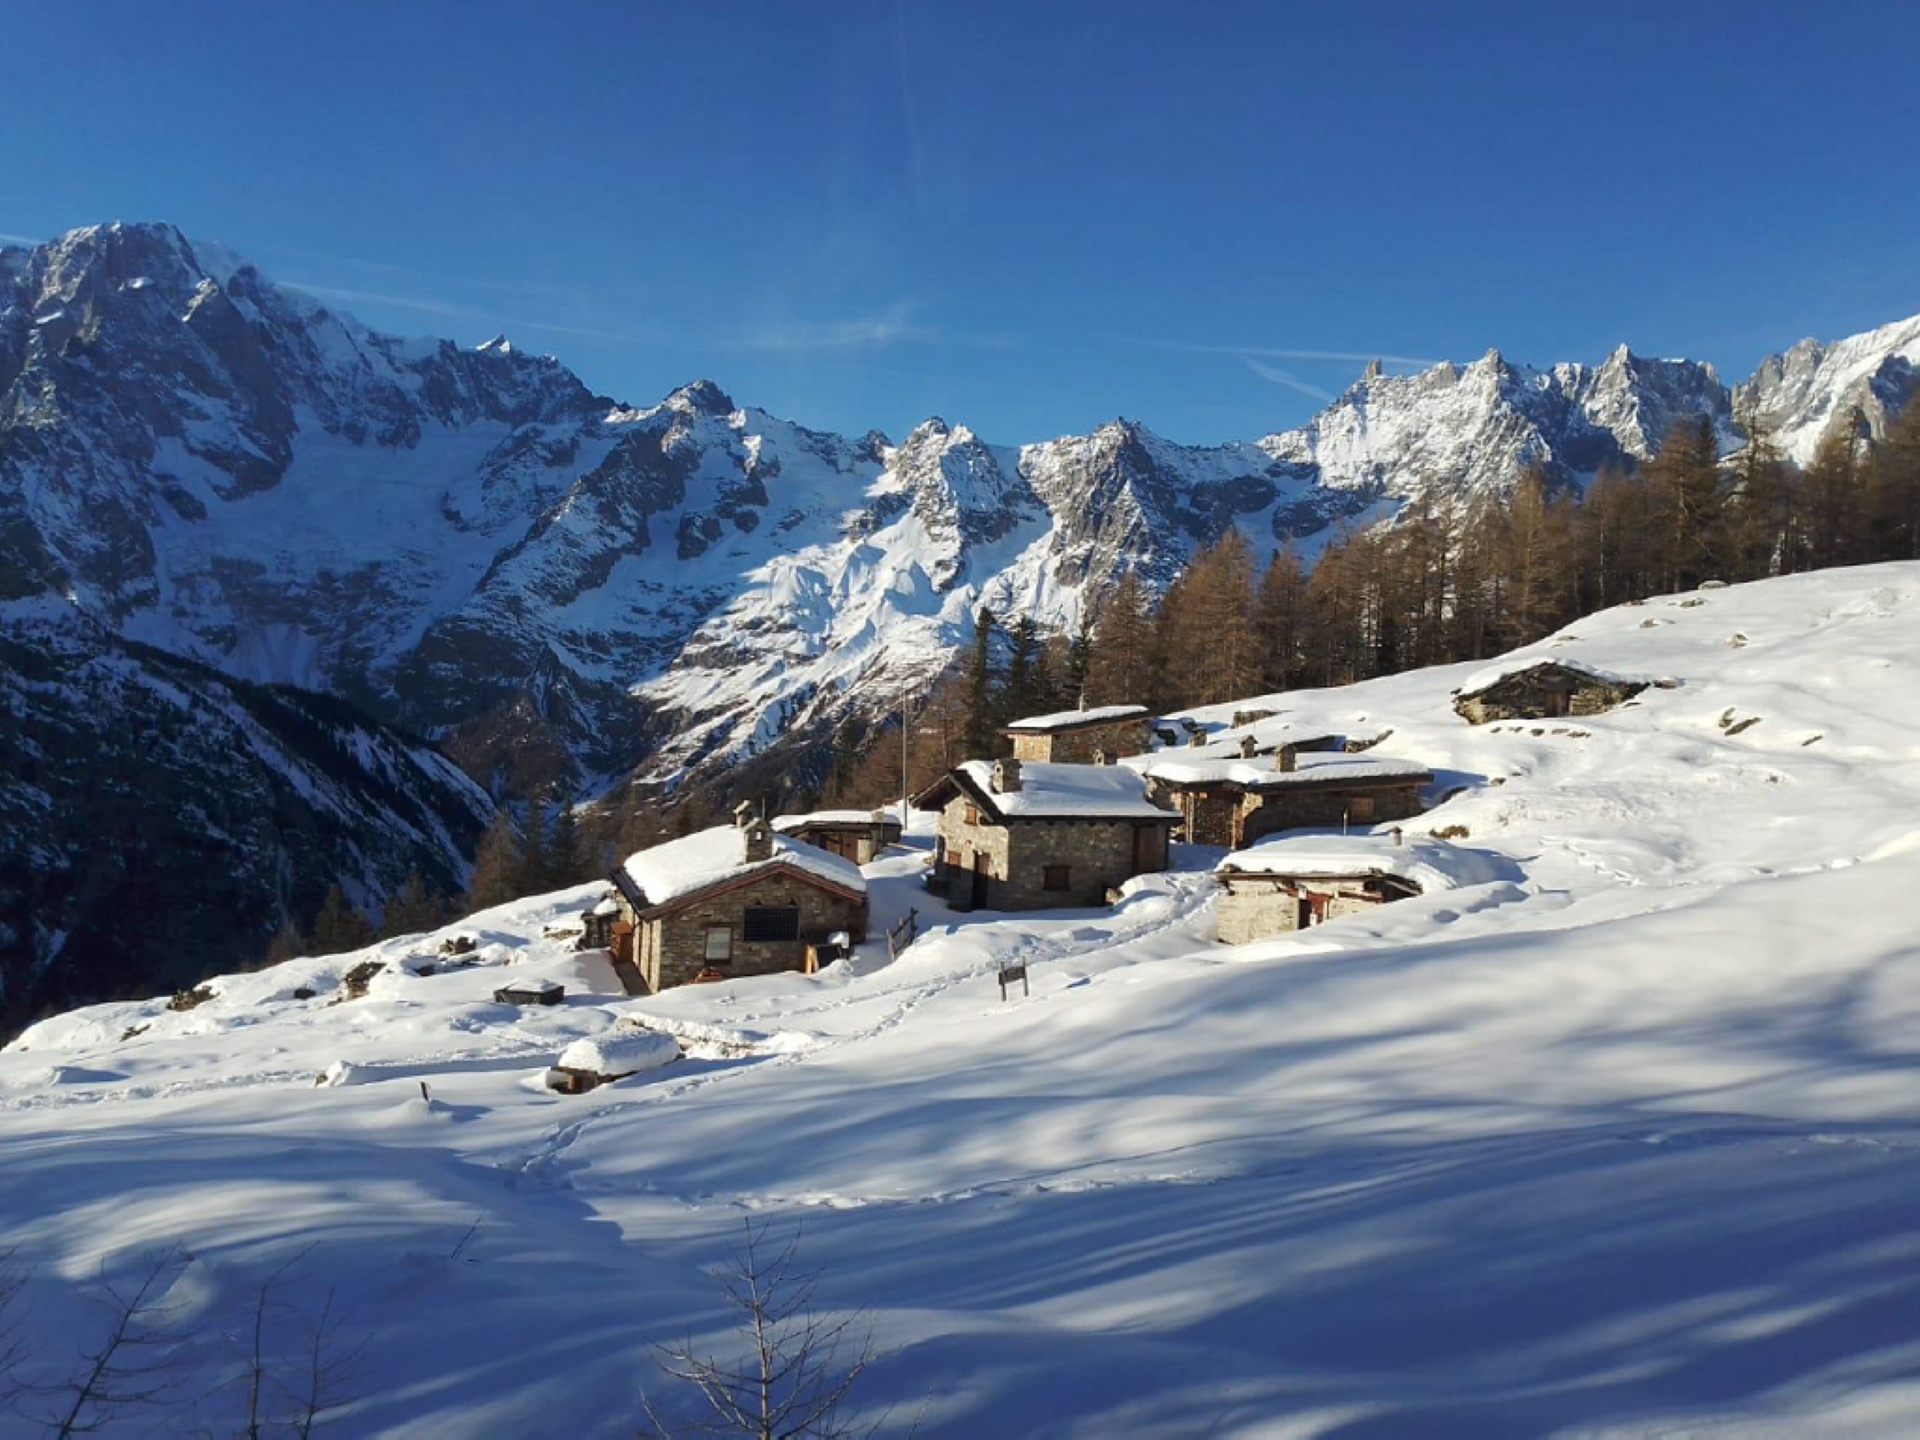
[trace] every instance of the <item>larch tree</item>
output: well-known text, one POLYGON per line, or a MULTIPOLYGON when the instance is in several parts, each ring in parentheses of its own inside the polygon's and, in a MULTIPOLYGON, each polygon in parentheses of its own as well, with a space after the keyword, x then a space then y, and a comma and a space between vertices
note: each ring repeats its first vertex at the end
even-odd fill
POLYGON ((1124 572, 1101 606, 1095 624, 1087 687, 1090 704, 1140 703, 1159 709, 1159 690, 1154 671, 1154 607, 1145 586, 1132 570, 1124 572))
POLYGON ((515 899, 525 892, 519 888, 524 867, 521 847, 506 810, 502 807, 480 839, 466 900, 468 912, 489 908, 515 899))

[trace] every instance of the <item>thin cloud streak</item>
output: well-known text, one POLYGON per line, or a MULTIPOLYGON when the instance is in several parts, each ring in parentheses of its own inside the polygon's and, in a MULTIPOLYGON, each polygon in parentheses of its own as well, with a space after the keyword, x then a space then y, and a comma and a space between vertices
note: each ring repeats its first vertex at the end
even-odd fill
POLYGON ((1190 353, 1228 355, 1239 357, 1254 356, 1275 359, 1353 363, 1363 364, 1376 360, 1383 364, 1427 368, 1444 362, 1437 359, 1389 353, 1352 350, 1331 350, 1262 346, 1216 345, 1153 340, 1138 342, 1159 348, 1190 353))
POLYGON ((1322 387, 1302 380, 1289 371, 1263 363, 1249 355, 1241 355, 1242 360, 1253 373, 1266 380, 1324 403, 1330 402, 1336 398, 1334 393, 1322 387))
POLYGON ((358 304, 375 304, 453 319, 485 320, 483 313, 467 307, 405 296, 320 285, 294 280, 276 282, 285 288, 298 291, 323 300, 335 300, 358 304))
POLYGON ((1014 349, 1019 342, 1012 336, 954 334, 910 320, 911 306, 902 302, 877 315, 821 322, 799 322, 770 325, 717 343, 722 348, 783 353, 812 353, 886 348, 904 343, 1014 349))
POLYGON ((37 246, 46 242, 44 237, 37 237, 7 233, 0 233, 0 243, 28 246, 37 246))
POLYGON ((404 309, 445 319, 477 323, 480 327, 513 332, 535 331, 649 347, 669 346, 671 341, 625 333, 532 320, 503 317, 491 312, 454 304, 380 292, 371 292, 290 281, 284 282, 285 288, 298 290, 311 296, 354 304, 374 304, 404 309))

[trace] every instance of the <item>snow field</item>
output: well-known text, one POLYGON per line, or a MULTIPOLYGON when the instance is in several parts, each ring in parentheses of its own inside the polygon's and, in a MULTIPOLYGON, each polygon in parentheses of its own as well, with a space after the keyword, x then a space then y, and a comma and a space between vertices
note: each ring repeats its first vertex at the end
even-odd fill
MULTIPOLYGON (((825 1306, 865 1311, 884 1353, 857 1391, 862 1414, 951 1435, 1909 1435, 1920 1423, 1912 1297, 1920 1280, 1920 941, 1920 565, 1869 567, 1655 600, 1590 617, 1528 651, 1681 682, 1600 717, 1467 727, 1448 706, 1469 665, 1192 712, 1215 735, 1250 705, 1299 727, 1392 729, 1377 753, 1430 768, 1436 805, 1409 837, 1458 828, 1502 867, 1492 876, 1246 948, 1212 943, 1210 870, 1222 852, 1188 848, 1109 910, 956 916, 918 887, 924 834, 866 868, 876 934, 913 905, 923 937, 891 965, 877 942, 818 976, 773 976, 631 1000, 565 934, 604 886, 522 901, 448 928, 480 940, 474 966, 417 976, 399 962, 438 952, 440 934, 212 982, 215 998, 184 1013, 147 1001, 58 1016, 0 1054, 0 1239, 37 1259, 27 1298, 45 1335, 91 1335, 85 1282, 173 1242, 193 1256, 169 1293, 193 1331, 177 1363, 215 1374, 262 1278, 304 1248, 302 1298, 330 1289, 369 1342, 339 1434, 631 1434, 653 1342, 683 1336, 724 1349, 727 1319, 704 1270, 724 1263, 745 1215, 800 1236, 825 1306), (567 1045, 613 1037, 629 1021, 675 1036, 685 1058, 576 1098, 544 1092, 538 1078, 567 1045), (515 1010, 490 1001, 502 979, 525 974, 566 984, 564 1005, 515 1010), (348 969, 386 959, 363 999, 328 1004, 348 969), (1001 1002, 995 971, 1028 964, 1033 995, 1001 1002), (351 1083, 313 1083, 338 1063, 351 1083)), ((235 1396, 221 1391, 177 1423, 232 1428, 235 1396)))

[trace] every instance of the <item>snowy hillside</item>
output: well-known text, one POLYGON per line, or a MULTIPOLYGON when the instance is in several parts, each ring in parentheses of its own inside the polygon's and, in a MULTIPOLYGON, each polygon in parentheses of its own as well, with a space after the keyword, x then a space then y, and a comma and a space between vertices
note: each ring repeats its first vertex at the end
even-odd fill
MULTIPOLYGON (((1255 700, 1276 725, 1387 735, 1377 752, 1431 768, 1435 806, 1409 829, 1454 834, 1491 857, 1487 878, 1237 949, 1211 941, 1212 850, 1188 849, 1109 911, 953 916, 917 885, 921 852, 904 846, 867 869, 879 927, 917 906, 922 937, 890 965, 876 943, 817 977, 776 976, 625 1000, 598 957, 569 949, 596 885, 471 917, 475 965, 447 968, 439 934, 212 982, 205 1003, 103 1005, 42 1023, 0 1054, 0 1238, 37 1262, 21 1297, 40 1343, 26 1377, 57 1380, 101 1326, 83 1295, 97 1276, 123 1280, 158 1246, 184 1247, 163 1278, 179 1391, 127 1421, 137 1428, 234 1430, 244 1394, 245 1334, 263 1280, 293 1261, 264 1346, 273 1373, 297 1372, 301 1321, 330 1289, 361 1350, 336 1434, 632 1434, 642 1385, 662 1396, 647 1346, 685 1336, 726 1354, 728 1317, 709 1280, 751 1216, 799 1240, 827 1308, 864 1311, 883 1353, 854 1394, 865 1417, 936 1435, 1913 1434, 1920 1413, 1911 1373, 1920 1155, 1920 950, 1919 564, 1840 570, 1658 599, 1597 614, 1525 651, 1673 681, 1604 716, 1468 727, 1449 702, 1477 665, 1255 700), (639 1024, 678 1035, 684 1059, 579 1097, 555 1096, 538 1079, 566 1044, 639 1024), (564 1005, 516 1010, 490 998, 509 979, 562 982, 564 1005), (1034 993, 1002 1002, 994 970, 1024 962, 1034 993)), ((1238 703, 1192 716, 1225 739, 1238 703)))

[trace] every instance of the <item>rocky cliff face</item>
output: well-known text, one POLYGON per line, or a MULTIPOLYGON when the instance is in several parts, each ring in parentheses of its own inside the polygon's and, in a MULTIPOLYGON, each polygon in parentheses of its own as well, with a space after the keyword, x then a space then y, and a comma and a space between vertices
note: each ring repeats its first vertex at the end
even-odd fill
MULTIPOLYGON (((1500 500, 1535 462, 1562 484, 1650 456, 1673 420, 1704 414, 1734 446, 1733 397, 1708 365, 1615 352, 1596 366, 1517 367, 1497 354, 1408 375, 1367 374, 1305 426, 1248 443, 1182 447, 1121 419, 1091 433, 1010 448, 934 419, 900 440, 823 434, 765 414, 700 381, 645 409, 595 396, 559 363, 496 341, 474 349, 382 336, 162 224, 79 230, 43 247, 0 251, 0 597, 59 596, 114 636, 192 659, 238 679, 322 688, 441 741, 481 778, 560 776, 589 791, 631 773, 664 787, 774 758, 804 778, 825 728, 947 664, 981 603, 1067 625, 1124 569, 1163 585, 1198 547, 1235 525, 1262 555, 1295 536, 1309 554, 1337 522, 1383 523, 1417 497, 1468 505, 1500 500)), ((1809 342, 1766 364, 1744 388, 1799 455, 1856 403, 1878 424, 1913 388, 1920 320, 1824 347, 1809 342)))

